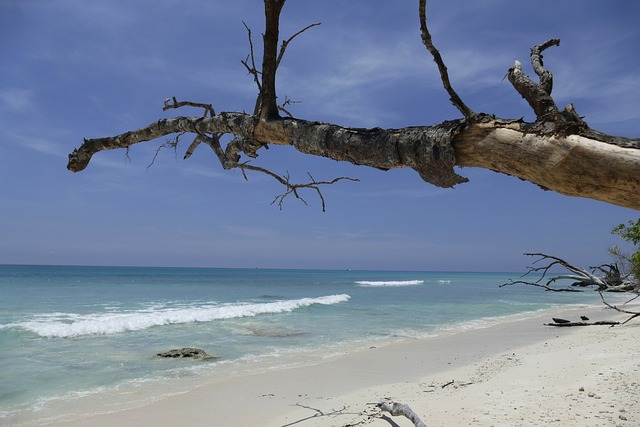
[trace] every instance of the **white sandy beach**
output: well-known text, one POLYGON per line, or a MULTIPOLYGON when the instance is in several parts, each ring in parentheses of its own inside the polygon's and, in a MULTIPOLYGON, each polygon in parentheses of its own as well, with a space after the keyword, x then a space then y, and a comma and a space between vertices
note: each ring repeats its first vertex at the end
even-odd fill
POLYGON ((368 425, 375 426, 412 426, 404 417, 381 416, 373 404, 384 398, 408 404, 428 426, 640 426, 640 366, 636 359, 640 341, 640 322, 615 327, 601 326, 562 328, 543 326, 553 316, 576 320, 584 313, 593 321, 625 319, 613 310, 587 308, 547 313, 508 323, 432 338, 378 346, 303 366, 235 376, 210 381, 185 393, 164 398, 132 409, 88 416, 78 415, 75 420, 50 424, 69 427, 76 426, 268 426, 316 427, 368 425))

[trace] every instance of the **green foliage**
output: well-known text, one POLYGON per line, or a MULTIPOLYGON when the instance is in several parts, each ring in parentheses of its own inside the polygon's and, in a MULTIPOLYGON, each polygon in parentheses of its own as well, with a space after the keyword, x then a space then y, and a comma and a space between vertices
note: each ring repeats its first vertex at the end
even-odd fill
POLYGON ((617 234, 625 240, 632 243, 633 245, 638 246, 640 243, 640 217, 636 222, 630 221, 626 224, 620 224, 612 230, 612 234, 617 234))
POLYGON ((618 247, 616 246, 610 250, 610 253, 618 258, 625 260, 629 263, 629 271, 638 279, 640 279, 640 217, 636 222, 630 221, 626 224, 620 224, 612 230, 612 234, 616 234, 623 238, 626 241, 631 243, 636 246, 636 250, 631 256, 622 254, 618 247))

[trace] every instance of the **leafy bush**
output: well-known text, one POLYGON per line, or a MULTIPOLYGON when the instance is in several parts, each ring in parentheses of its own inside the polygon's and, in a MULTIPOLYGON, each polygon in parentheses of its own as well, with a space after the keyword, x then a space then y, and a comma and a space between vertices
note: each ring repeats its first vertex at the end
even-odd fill
POLYGON ((623 238, 625 241, 629 242, 635 246, 636 251, 630 255, 623 254, 617 246, 614 246, 610 251, 611 254, 628 265, 629 272, 638 280, 640 280, 640 217, 636 222, 629 221, 625 224, 620 224, 613 229, 611 234, 616 234, 623 238))

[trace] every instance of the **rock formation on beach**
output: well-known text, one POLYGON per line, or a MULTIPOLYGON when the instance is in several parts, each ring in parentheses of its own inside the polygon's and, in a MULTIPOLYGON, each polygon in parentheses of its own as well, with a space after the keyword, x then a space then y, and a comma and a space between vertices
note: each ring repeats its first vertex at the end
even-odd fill
POLYGON ((204 350, 195 348, 181 348, 179 349, 173 349, 169 351, 156 354, 155 358, 156 357, 167 358, 189 358, 201 360, 213 360, 218 359, 218 357, 207 354, 204 350))

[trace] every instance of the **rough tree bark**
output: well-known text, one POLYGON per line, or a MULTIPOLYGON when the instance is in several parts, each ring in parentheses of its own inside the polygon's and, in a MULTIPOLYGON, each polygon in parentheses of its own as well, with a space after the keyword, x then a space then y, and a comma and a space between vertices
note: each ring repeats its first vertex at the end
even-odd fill
POLYGON ((537 117, 532 123, 474 112, 464 104, 449 82, 446 66, 432 42, 426 23, 425 0, 419 1, 419 14, 422 40, 438 66, 443 84, 452 102, 462 114, 462 118, 430 126, 419 126, 400 129, 361 129, 280 116, 279 111, 284 109, 276 104, 276 72, 289 38, 278 51, 280 13, 286 0, 265 0, 266 28, 263 37, 263 67, 259 72, 253 63, 253 46, 251 51, 252 65, 244 62, 260 89, 254 114, 227 112, 215 114, 210 106, 168 99, 165 103, 165 109, 191 105, 205 108, 204 117, 180 117, 159 120, 140 129, 105 138, 85 139, 83 144, 69 155, 68 169, 76 173, 86 168, 94 154, 104 150, 130 147, 135 144, 171 134, 192 134, 196 137, 187 151, 186 158, 203 142, 211 147, 225 169, 237 168, 267 173, 280 181, 288 189, 284 195, 293 194, 299 198, 298 188, 313 188, 321 196, 319 185, 332 183, 345 177, 328 182, 312 181, 306 184, 294 184, 272 172, 241 160, 242 154, 250 158, 257 158, 258 150, 271 144, 292 146, 301 152, 385 170, 396 168, 412 168, 428 183, 442 187, 452 187, 468 180, 454 172, 454 166, 476 166, 514 176, 565 195, 583 197, 640 210, 640 140, 607 135, 593 130, 580 118, 571 105, 560 111, 551 96, 553 75, 543 66, 542 53, 545 49, 559 45, 559 40, 553 39, 531 49, 531 62, 540 82, 535 82, 524 74, 518 60, 508 72, 508 78, 516 90, 530 105, 537 117), (219 140, 223 134, 230 134, 235 138, 224 146, 219 140))

